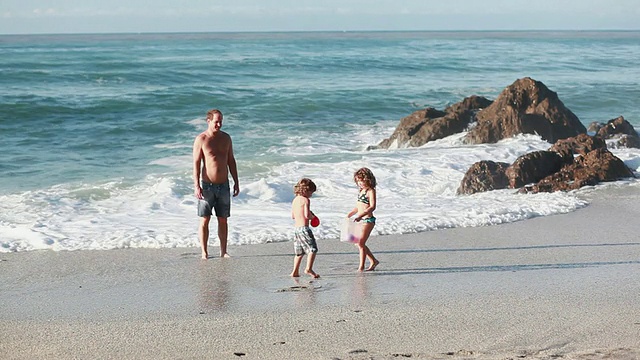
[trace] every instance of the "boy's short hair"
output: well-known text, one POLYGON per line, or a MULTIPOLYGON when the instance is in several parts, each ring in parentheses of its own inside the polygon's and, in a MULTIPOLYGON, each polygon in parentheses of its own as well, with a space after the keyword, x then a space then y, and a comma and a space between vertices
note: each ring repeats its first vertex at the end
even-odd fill
POLYGON ((369 168, 364 167, 359 169, 354 173, 354 182, 356 182, 356 184, 359 179, 360 180, 366 185, 370 188, 375 188, 377 184, 376 178, 372 172, 369 168))
POLYGON ((315 184, 311 179, 307 178, 302 178, 294 187, 294 194, 297 195, 302 195, 305 193, 311 193, 315 192, 317 188, 315 184))

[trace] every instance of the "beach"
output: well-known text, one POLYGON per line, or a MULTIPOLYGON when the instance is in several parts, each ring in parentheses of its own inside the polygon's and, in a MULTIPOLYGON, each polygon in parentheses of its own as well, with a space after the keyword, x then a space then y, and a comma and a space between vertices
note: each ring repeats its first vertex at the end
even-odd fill
POLYGON ((230 247, 233 258, 200 260, 198 247, 167 249, 131 249, 100 251, 37 251, 0 254, 0 354, 3 359, 348 359, 389 359, 404 358, 437 359, 636 359, 640 357, 640 250, 636 222, 640 212, 638 185, 626 185, 587 192, 589 206, 570 213, 493 226, 450 229, 411 234, 372 237, 368 243, 381 262, 376 272, 356 273, 358 255, 353 245, 336 240, 319 240, 320 251, 314 269, 322 276, 318 279, 289 277, 293 259, 291 242, 230 247))

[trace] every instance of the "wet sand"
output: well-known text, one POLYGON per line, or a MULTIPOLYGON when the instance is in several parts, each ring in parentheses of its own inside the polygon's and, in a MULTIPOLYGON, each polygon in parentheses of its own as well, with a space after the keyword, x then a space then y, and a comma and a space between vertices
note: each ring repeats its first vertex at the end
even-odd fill
POLYGON ((293 260, 291 243, 229 247, 232 259, 199 260, 199 249, 132 249, 103 251, 2 253, 0 257, 0 359, 364 359, 640 359, 640 226, 640 186, 606 188, 589 194, 591 205, 575 212, 490 227, 452 229, 415 234, 373 237, 368 244, 381 262, 375 272, 356 273, 358 255, 353 245, 333 240, 319 240, 320 251, 315 268, 322 278, 289 278, 293 260))

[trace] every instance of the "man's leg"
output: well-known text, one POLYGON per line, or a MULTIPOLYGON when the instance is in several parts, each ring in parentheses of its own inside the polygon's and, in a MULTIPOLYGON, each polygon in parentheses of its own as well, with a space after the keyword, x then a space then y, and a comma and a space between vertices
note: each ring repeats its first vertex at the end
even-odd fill
POLYGON ((201 246, 202 256, 203 260, 208 258, 208 248, 209 228, 210 216, 205 216, 201 218, 198 233, 201 246))
POLYGON ((225 217, 217 217, 218 221, 218 236, 220 243, 220 256, 223 257, 231 257, 227 252, 228 227, 227 218, 225 217))

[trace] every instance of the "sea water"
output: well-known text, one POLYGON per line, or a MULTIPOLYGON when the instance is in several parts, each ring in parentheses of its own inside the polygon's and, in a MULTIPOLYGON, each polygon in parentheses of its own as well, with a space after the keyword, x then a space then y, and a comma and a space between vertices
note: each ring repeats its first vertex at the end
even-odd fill
MULTIPOLYGON (((215 107, 224 113, 223 130, 231 134, 239 171, 240 194, 232 200, 229 243, 237 246, 290 240, 293 226, 290 213, 294 185, 302 176, 312 178, 318 186, 310 205, 322 222, 314 231, 320 241, 338 241, 341 221, 354 206, 358 191, 352 177, 356 168, 370 167, 378 179, 378 221, 372 235, 412 233, 455 227, 485 226, 574 211, 587 205, 581 192, 598 191, 598 187, 566 193, 518 194, 513 190, 501 190, 460 197, 455 194, 468 167, 480 160, 512 162, 520 155, 551 146, 536 136, 522 135, 493 144, 464 145, 459 134, 415 148, 366 151, 367 147, 390 136, 402 117, 429 106, 441 109, 474 94, 493 99, 517 79, 529 76, 547 85, 587 125, 594 121, 604 122, 622 115, 637 128, 639 124, 640 32, 315 32, 306 33, 229 33, 0 36, 0 252, 50 250, 186 247, 198 246, 196 205, 192 175, 192 145, 195 136, 206 129, 205 113, 215 107)), ((636 173, 640 167, 640 149, 612 149, 636 173)), ((212 245, 217 243, 215 228, 212 221, 212 245)))

